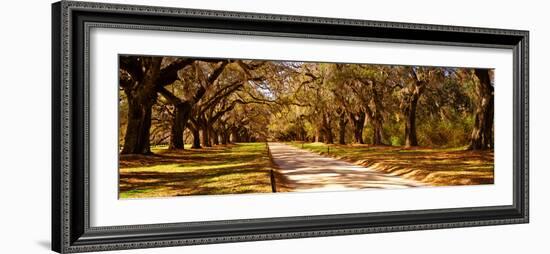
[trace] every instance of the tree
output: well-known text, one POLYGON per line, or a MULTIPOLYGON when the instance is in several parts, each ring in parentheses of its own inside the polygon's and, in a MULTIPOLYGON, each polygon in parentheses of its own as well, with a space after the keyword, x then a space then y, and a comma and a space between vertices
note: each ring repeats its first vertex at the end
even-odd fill
POLYGON ((126 132, 124 140, 124 145, 121 152, 123 154, 150 154, 150 144, 151 109, 157 98, 157 88, 170 84, 177 79, 177 72, 182 68, 192 63, 192 61, 185 59, 179 59, 167 64, 164 57, 128 56, 120 56, 119 84, 124 91, 128 101, 128 119, 126 132))
MULTIPOLYGON (((353 107, 354 102, 354 98, 348 94, 352 93, 351 92, 346 84, 345 78, 340 74, 343 70, 343 64, 331 64, 326 67, 327 71, 326 78, 328 81, 325 85, 332 93, 333 100, 336 107, 335 111, 338 118, 338 143, 342 145, 346 144, 346 129, 348 122, 350 118, 349 113, 357 110, 356 107, 353 107)), ((358 140, 362 141, 362 137, 358 140)), ((363 128, 361 125, 361 129, 363 128)), ((362 129, 361 134, 362 136, 362 129)))
POLYGON ((192 112, 193 108, 202 98, 205 94, 208 88, 212 86, 223 72, 229 62, 225 60, 216 63, 208 77, 205 77, 203 69, 201 67, 199 62, 196 62, 192 65, 195 72, 194 78, 194 82, 198 84, 193 96, 187 99, 181 99, 163 87, 159 87, 158 92, 166 98, 174 107, 174 117, 172 123, 172 131, 169 148, 174 149, 184 149, 183 134, 192 112))
POLYGON ((406 146, 466 146, 473 150, 493 148, 493 97, 492 70, 448 67, 398 66, 368 64, 346 64, 289 62, 223 59, 196 59, 172 57, 121 56, 119 72, 120 92, 120 110, 127 113, 120 117, 120 135, 121 153, 149 154, 151 144, 168 144, 170 149, 184 149, 184 133, 189 133, 187 141, 193 141, 192 149, 234 142, 272 139, 291 141, 318 141, 343 145, 352 142, 362 144, 406 146))
MULTIPOLYGON (((202 93, 201 100, 197 103, 193 104, 193 109, 191 113, 195 130, 193 133, 200 133, 201 146, 208 147, 219 143, 218 132, 215 127, 216 122, 223 116, 234 108, 236 103, 248 103, 234 96, 237 92, 241 91, 248 85, 252 86, 255 82, 262 81, 263 77, 256 75, 255 71, 263 66, 264 61, 245 61, 237 60, 229 62, 225 67, 225 71, 214 80, 210 80, 214 75, 210 75, 206 84, 207 89, 202 93)), ((202 147, 194 142, 193 149, 202 147)))
POLYGON ((151 123, 151 108, 156 99, 155 87, 160 75, 160 70, 162 57, 127 57, 121 59, 121 64, 124 73, 120 74, 120 85, 123 89, 128 100, 128 120, 126 134, 123 148, 121 154, 136 153, 146 154, 150 153, 149 140, 149 134, 151 123))
MULTIPOLYGON (((388 84, 395 88, 399 88, 399 97, 400 99, 399 106, 405 120, 405 147, 418 146, 419 142, 417 136, 417 114, 419 102, 420 102, 423 95, 428 91, 438 90, 440 88, 439 84, 443 82, 447 68, 441 67, 436 68, 432 67, 414 66, 404 67, 394 66, 389 73, 388 84)), ((437 105, 443 105, 445 102, 435 100, 437 105)), ((437 93, 432 93, 433 96, 438 97, 445 96, 437 93)))
POLYGON ((365 144, 363 137, 363 133, 366 116, 365 112, 361 109, 360 109, 355 112, 350 112, 349 116, 351 120, 353 127, 353 131, 355 142, 356 143, 361 144, 365 144))
POLYGON ((493 129, 494 107, 494 89, 491 83, 491 71, 488 69, 474 69, 474 74, 478 80, 475 87, 476 89, 477 100, 475 101, 476 107, 474 114, 474 126, 472 131, 469 149, 474 150, 492 149, 494 147, 493 138, 493 129))
MULTIPOLYGON (((384 94, 389 92, 388 87, 380 79, 379 75, 381 66, 373 65, 367 65, 345 64, 346 70, 345 74, 347 78, 347 83, 360 104, 358 112, 364 112, 366 120, 372 128, 372 145, 384 145, 385 136, 383 127, 384 117, 384 107, 383 103, 384 99, 384 94)), ((356 122, 357 126, 360 126, 360 122, 356 122)))
POLYGON ((418 146, 417 132, 416 127, 416 122, 417 106, 420 98, 424 92, 428 83, 429 83, 422 67, 409 67, 409 74, 411 81, 409 82, 404 82, 404 85, 402 85, 401 94, 401 101, 400 106, 404 116, 405 120, 405 146, 408 147, 414 146, 418 146))

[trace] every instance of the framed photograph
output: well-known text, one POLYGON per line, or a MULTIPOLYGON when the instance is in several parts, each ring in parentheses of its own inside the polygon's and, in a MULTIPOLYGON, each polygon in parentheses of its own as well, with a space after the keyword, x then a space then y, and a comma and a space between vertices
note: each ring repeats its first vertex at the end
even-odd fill
POLYGON ((61 1, 52 5, 52 109, 52 250, 64 253, 355 234, 523 223, 528 223, 528 148, 528 31, 263 14, 96 3, 61 1))

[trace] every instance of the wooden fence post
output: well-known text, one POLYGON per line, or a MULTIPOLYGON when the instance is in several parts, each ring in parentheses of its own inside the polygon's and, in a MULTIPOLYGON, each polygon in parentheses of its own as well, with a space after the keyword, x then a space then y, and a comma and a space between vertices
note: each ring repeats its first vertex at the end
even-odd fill
MULTIPOLYGON (((270 179, 272 192, 275 193, 277 192, 276 185, 275 173, 273 168, 271 169, 270 170, 270 179)), ((267 141, 266 140, 267 155, 270 161, 272 168, 274 164, 271 152, 267 141)))

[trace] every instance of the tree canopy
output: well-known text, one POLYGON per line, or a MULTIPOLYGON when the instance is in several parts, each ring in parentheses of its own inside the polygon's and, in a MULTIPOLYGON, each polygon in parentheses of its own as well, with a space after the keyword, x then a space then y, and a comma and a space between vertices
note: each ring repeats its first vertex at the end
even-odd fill
POLYGON ((494 145, 493 137, 494 89, 494 70, 488 69, 368 64, 330 63, 172 57, 121 55, 119 71, 119 106, 120 110, 119 141, 121 154, 151 154, 151 145, 168 145, 170 149, 186 149, 185 144, 191 144, 191 148, 197 149, 236 142, 244 142, 273 140, 397 146, 463 147, 467 149, 492 149, 494 145))

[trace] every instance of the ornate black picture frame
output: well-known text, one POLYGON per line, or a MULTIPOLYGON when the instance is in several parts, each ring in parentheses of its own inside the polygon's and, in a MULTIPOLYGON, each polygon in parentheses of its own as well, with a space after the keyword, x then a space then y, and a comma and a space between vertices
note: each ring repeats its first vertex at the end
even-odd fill
POLYGON ((528 206, 529 200, 528 169, 529 162, 528 109, 529 35, 526 31, 357 20, 216 11, 81 2, 62 1, 53 4, 52 9, 52 250, 64 253, 173 246, 216 243, 341 235, 506 224, 527 223, 529 219, 528 206), (89 221, 90 214, 88 118, 87 79, 89 70, 86 65, 88 50, 87 34, 91 27, 114 27, 132 29, 175 31, 198 31, 222 33, 287 37, 407 43, 412 44, 500 48, 513 49, 513 173, 513 205, 385 212, 255 219, 102 227, 91 227, 89 221))

